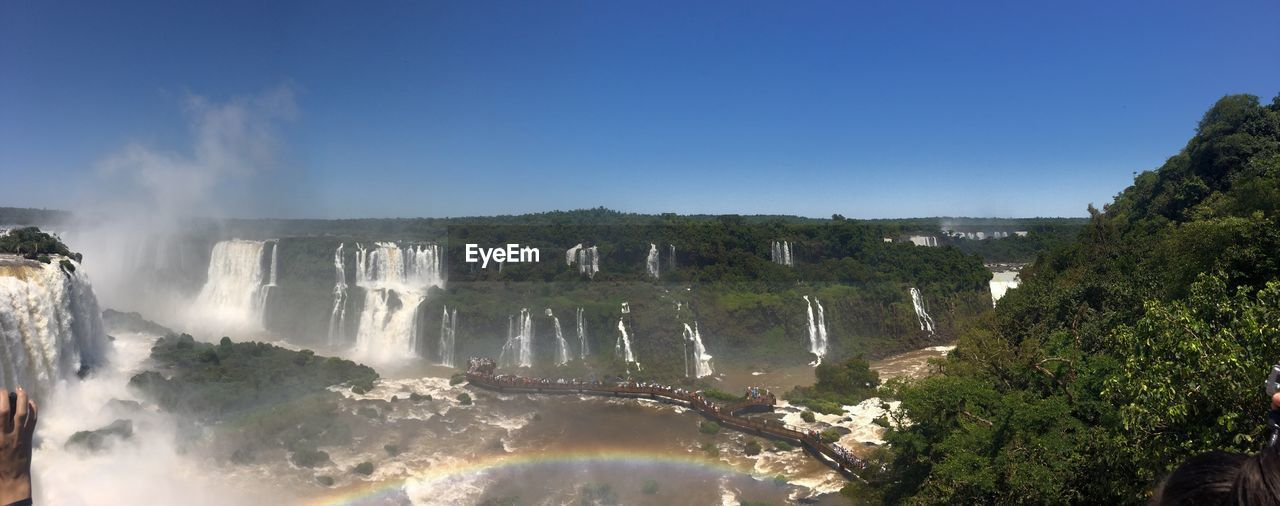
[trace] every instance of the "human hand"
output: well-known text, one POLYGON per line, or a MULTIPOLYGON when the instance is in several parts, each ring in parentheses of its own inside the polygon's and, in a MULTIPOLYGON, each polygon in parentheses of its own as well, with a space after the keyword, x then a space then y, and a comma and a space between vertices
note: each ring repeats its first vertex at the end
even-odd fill
POLYGON ((32 452, 32 439, 37 420, 37 409, 34 401, 29 399, 24 389, 18 387, 16 394, 17 401, 12 410, 9 402, 10 392, 0 388, 0 431, 0 504, 9 504, 31 499, 31 482, 30 475, 32 452))

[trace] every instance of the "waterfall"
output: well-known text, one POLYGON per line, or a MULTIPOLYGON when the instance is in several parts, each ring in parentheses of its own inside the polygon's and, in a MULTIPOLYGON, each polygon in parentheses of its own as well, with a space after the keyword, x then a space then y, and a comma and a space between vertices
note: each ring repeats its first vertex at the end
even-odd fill
POLYGON ((916 287, 911 287, 909 292, 912 300, 912 302, 921 330, 933 334, 935 325, 933 320, 927 312, 923 297, 920 291, 916 287))
POLYGON ((439 345, 439 360, 438 365, 449 367, 455 367, 454 357, 455 353, 456 334, 457 314, 456 307, 452 312, 446 307, 444 307, 441 322, 441 329, 439 345))
POLYGON ((522 308, 518 320, 518 326, 509 316, 509 326, 508 339, 501 352, 499 359, 499 363, 505 366, 532 367, 532 342, 534 338, 534 331, 530 314, 528 308, 522 308))
POLYGON ((336 279, 333 291, 334 299, 328 330, 328 341, 330 345, 336 345, 346 341, 346 324, 345 320, 348 292, 348 287, 343 256, 344 244, 340 243, 336 249, 334 256, 334 264, 336 279))
POLYGON ((592 279, 599 270, 599 261, 598 250, 596 246, 584 248, 582 244, 578 244, 566 251, 566 265, 570 266, 576 262, 579 268, 579 273, 586 274, 592 279))
POLYGON ((684 324, 684 336, 686 341, 692 343, 694 347, 694 377, 701 378, 710 375, 714 373, 711 363, 712 356, 708 354, 700 336, 700 332, 696 320, 692 327, 688 324, 684 324))
POLYGON ((811 298, 807 295, 802 297, 806 301, 807 307, 807 325, 809 345, 809 350, 816 358, 812 365, 818 365, 825 356, 828 350, 828 334, 825 322, 825 311, 819 300, 815 297, 811 298), (815 319, 815 305, 817 310, 815 319))
POLYGON ((273 287, 277 286, 278 258, 277 254, 279 241, 271 241, 272 249, 270 259, 270 269, 268 286, 273 287))
POLYGON ((565 255, 566 259, 566 266, 572 266, 576 260, 578 254, 584 246, 580 243, 572 247, 567 250, 565 255))
POLYGON ((580 352, 579 357, 585 360, 589 353, 587 330, 583 308, 579 307, 576 310, 576 328, 578 337, 580 344, 580 352))
POLYGON ((400 246, 395 243, 379 242, 370 250, 357 242, 356 269, 356 285, 365 291, 365 303, 358 320, 355 350, 357 356, 366 360, 381 361, 414 358, 418 351, 417 310, 425 300, 428 289, 432 287, 443 287, 444 283, 439 245, 414 245, 400 246))
POLYGON ((677 268, 676 259, 676 248, 673 244, 669 244, 668 253, 668 271, 673 271, 677 268))
POLYGON ((634 363, 638 364, 635 359, 631 346, 631 342, 626 329, 624 318, 620 318, 617 327, 619 331, 619 338, 615 345, 615 354, 629 364, 634 363))
POLYGON ((0 384, 11 390, 20 385, 42 397, 56 382, 105 363, 109 343, 103 329, 97 300, 90 283, 78 262, 57 257, 49 264, 0 255, 0 384), (60 266, 60 261, 68 261, 76 268, 71 273, 60 266))
POLYGON ((278 248, 279 240, 268 241, 271 245, 270 261, 268 275, 268 281, 263 287, 259 295, 260 299, 258 307, 265 311, 268 298, 272 288, 277 287, 278 248))
MULTIPOLYGON (((619 337, 615 344, 615 356, 623 359, 626 364, 635 364, 639 370, 640 365, 636 360, 632 350, 631 341, 626 329, 625 320, 626 316, 622 316, 619 320, 617 327, 619 331, 619 337)), ((621 313, 624 315, 630 314, 629 303, 623 302, 621 305, 621 313)))
POLYGON ((263 261, 265 242, 234 239, 217 242, 212 251, 207 272, 207 280, 195 300, 192 310, 197 318, 211 324, 210 331, 236 330, 253 332, 262 330, 264 308, 268 289, 264 282, 263 261))
POLYGON ((1005 295, 1008 290, 1019 287, 1020 281, 1018 271, 1001 271, 999 272, 994 272, 991 280, 989 284, 992 300, 993 307, 996 305, 997 301, 1005 295))
POLYGON ((651 242, 650 248, 646 262, 646 267, 648 275, 655 279, 659 278, 659 254, 657 246, 651 242))
POLYGON ((771 246, 771 260, 775 263, 786 266, 793 266, 792 245, 787 241, 774 241, 771 246))
POLYGON ((556 350, 555 365, 559 366, 567 363, 570 359, 570 353, 568 349, 567 343, 564 339, 560 323, 558 319, 550 308, 545 309, 545 316, 552 318, 557 346, 556 350))

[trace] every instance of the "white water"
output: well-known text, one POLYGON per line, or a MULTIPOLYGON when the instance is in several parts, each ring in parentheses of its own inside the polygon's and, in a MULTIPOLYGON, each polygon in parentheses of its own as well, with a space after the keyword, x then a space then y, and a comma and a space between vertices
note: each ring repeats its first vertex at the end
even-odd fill
POLYGON ((914 245, 919 246, 934 247, 938 246, 937 237, 933 236, 910 236, 909 239, 914 245))
POLYGON ((793 266, 792 245, 787 241, 774 241, 771 246, 771 260, 775 263, 782 265, 789 266, 793 266))
POLYGON ((530 313, 527 308, 522 308, 516 325, 509 318, 509 335, 499 358, 499 363, 505 366, 532 367, 532 344, 534 337, 534 330, 530 313))
POLYGON ((185 437, 175 417, 150 407, 134 411, 111 406, 111 400, 142 401, 128 385, 128 380, 144 366, 157 335, 124 332, 115 334, 110 362, 83 381, 61 381, 40 405, 39 439, 43 440, 34 451, 32 468, 36 503, 76 506, 107 504, 181 504, 189 506, 209 506, 227 504, 283 504, 279 493, 266 494, 270 484, 246 483, 215 462, 205 460, 183 448, 178 442, 185 437), (134 431, 132 437, 122 440, 111 438, 103 451, 89 454, 65 446, 68 439, 78 431, 100 429, 117 419, 132 420, 134 431))
POLYGON ((271 245, 270 262, 270 266, 268 272, 268 281, 263 287, 260 293, 260 300, 258 306, 265 311, 266 305, 272 288, 277 287, 278 249, 278 240, 266 241, 271 245))
POLYGON ((580 344, 580 351, 579 358, 584 359, 588 356, 589 352, 587 330, 583 308, 580 307, 576 309, 576 328, 578 337, 580 344))
POLYGON ((1007 291, 1018 287, 1020 283, 1019 275, 1019 271, 1001 271, 993 273, 993 277, 989 284, 992 300, 993 307, 996 305, 997 301, 1005 295, 1007 291))
POLYGON ((572 266, 576 260, 578 252, 583 248, 583 245, 580 243, 572 247, 567 250, 565 256, 566 266, 572 266))
POLYGON ((217 242, 212 251, 207 272, 207 280, 190 308, 190 315, 197 328, 209 333, 260 332, 263 328, 263 312, 268 292, 267 284, 273 272, 263 273, 263 258, 265 242, 234 239, 217 242))
POLYGON ((340 243, 336 249, 334 256, 334 265, 336 277, 335 286, 333 291, 334 299, 328 330, 328 341, 332 346, 346 341, 346 324, 345 320, 348 292, 348 288, 343 255, 344 244, 340 243))
POLYGON ((579 273, 586 274, 592 279, 599 270, 599 261, 598 250, 596 246, 585 248, 582 244, 578 244, 566 251, 566 265, 571 265, 576 262, 579 268, 579 273))
POLYGON ((630 338, 629 338, 623 318, 620 318, 617 327, 619 332, 619 336, 618 340, 615 344, 615 355, 623 359, 627 363, 637 363, 632 350, 630 338))
POLYGON ((656 279, 659 278, 659 254, 657 246, 651 242, 650 248, 646 262, 646 268, 649 276, 656 279))
POLYGON ((269 281, 267 286, 272 287, 279 286, 277 285, 278 265, 278 240, 276 241, 271 241, 272 246, 269 276, 269 281))
POLYGON ((921 293, 917 288, 913 287, 909 290, 916 316, 922 331, 926 331, 933 335, 935 326, 934 321, 928 313, 921 293))
POLYGON ((439 344, 439 358, 438 365, 449 367, 455 367, 455 355, 457 312, 456 307, 452 312, 446 307, 444 307, 441 323, 441 332, 439 344))
POLYGON ((100 317, 98 303, 82 265, 75 263, 75 273, 63 272, 56 257, 51 265, 0 257, 0 378, 8 389, 20 384, 37 397, 40 408, 39 429, 32 461, 33 498, 37 504, 78 505, 107 504, 184 504, 195 506, 235 503, 263 503, 265 497, 248 497, 247 487, 230 488, 226 483, 211 483, 224 477, 176 448, 177 426, 169 416, 149 409, 123 414, 108 403, 113 399, 134 400, 127 383, 139 364, 146 360, 156 335, 117 333, 115 343, 108 341, 100 317), (126 441, 109 440, 107 449, 88 455, 64 445, 75 432, 102 428, 118 418, 129 418, 137 431, 126 441), (76 372, 87 366, 93 371, 84 380, 76 380, 76 372))
POLYGON ((96 298, 80 264, 71 260, 76 269, 74 273, 67 273, 58 265, 62 258, 54 257, 50 265, 3 255, 0 259, 0 374, 0 384, 12 389, 20 385, 38 395, 48 390, 56 381, 74 376, 78 371, 104 363, 109 345, 103 330, 96 298))
POLYGON ((816 297, 811 298, 807 295, 803 297, 807 305, 807 323, 809 346, 809 352, 816 356, 813 365, 818 365, 825 356, 828 350, 828 335, 825 323, 825 313, 824 309, 816 297), (815 305, 817 309, 816 318, 814 309, 815 305))
POLYGON ((684 324, 684 333, 686 341, 691 342, 694 347, 694 377, 701 378, 713 374, 714 372, 711 362, 713 357, 708 353, 701 338, 697 322, 695 321, 692 327, 688 324, 684 324))
POLYGON ((557 346, 556 350, 555 365, 559 366, 563 365, 569 361, 571 355, 568 349, 567 343, 564 338, 559 320, 553 313, 551 309, 547 308, 544 314, 552 319, 553 323, 557 346))
MULTIPOLYGON (((615 343, 615 356, 623 359, 626 364, 635 364, 638 369, 640 365, 636 360, 632 350, 631 341, 626 329, 625 320, 625 316, 619 318, 617 326, 620 335, 615 343)), ((620 310, 623 315, 629 314, 630 310, 629 303, 623 302, 620 310)))
POLYGON ((356 270, 356 285, 365 290, 365 300, 357 328, 355 351, 357 357, 365 361, 382 362, 410 359, 417 355, 417 310, 426 298, 427 290, 432 287, 444 287, 440 251, 438 245, 411 245, 402 247, 394 243, 379 242, 370 250, 357 243, 356 270))

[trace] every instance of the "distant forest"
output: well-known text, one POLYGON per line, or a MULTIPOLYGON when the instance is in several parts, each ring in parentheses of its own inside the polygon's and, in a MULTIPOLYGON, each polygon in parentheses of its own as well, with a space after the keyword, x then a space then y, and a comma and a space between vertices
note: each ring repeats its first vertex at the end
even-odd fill
POLYGON ((1105 209, 1090 209, 1091 218, 1075 240, 1055 247, 1022 272, 1022 285, 1002 299, 993 314, 981 315, 959 334, 958 348, 940 365, 943 373, 889 392, 902 403, 887 439, 891 449, 878 455, 887 467, 846 491, 859 501, 930 504, 1138 504, 1148 500, 1157 481, 1191 456, 1214 450, 1257 452, 1265 442, 1264 417, 1269 404, 1261 385, 1280 353, 1280 97, 1265 105, 1252 95, 1222 97, 1200 120, 1194 137, 1157 170, 1144 172, 1105 209))
MULTIPOLYGON (((1024 263, 1032 261, 1038 253, 1073 239, 1086 222, 1086 218, 989 218, 943 217, 860 220, 833 215, 830 219, 780 215, 694 215, 626 213, 602 208, 480 217, 424 218, 310 219, 240 219, 222 220, 192 219, 186 228, 188 234, 224 238, 264 239, 286 237, 330 237, 369 241, 441 241, 470 227, 529 227, 542 233, 568 229, 603 230, 608 227, 655 227, 669 231, 726 226, 753 230, 756 242, 752 247, 767 247, 770 240, 786 240, 790 237, 815 239, 824 227, 836 227, 856 234, 863 239, 881 241, 886 237, 901 241, 912 235, 935 236, 944 245, 952 245, 989 263, 1024 263), (943 224, 954 231, 1001 231, 1011 234, 1006 239, 950 240, 939 232, 943 224), (1013 231, 1027 231, 1027 237, 1012 236, 1013 231)), ((0 207, 0 227, 32 225, 54 230, 74 225, 72 212, 59 210, 0 207)), ((528 231, 515 234, 526 242, 547 241, 568 235, 563 233, 540 235, 528 231)), ((630 242, 646 247, 656 240, 648 232, 630 242)), ((469 239, 492 241, 498 237, 484 237, 470 232, 469 239)), ((822 252, 809 253, 801 246, 796 254, 814 256, 822 252)), ((680 254, 691 250, 687 247, 676 250, 680 254)))

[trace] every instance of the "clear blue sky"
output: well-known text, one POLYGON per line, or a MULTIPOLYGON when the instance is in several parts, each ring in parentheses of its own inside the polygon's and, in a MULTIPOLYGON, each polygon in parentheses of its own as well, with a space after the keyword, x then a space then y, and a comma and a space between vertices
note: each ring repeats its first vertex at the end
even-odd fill
POLYGON ((279 137, 270 166, 207 187, 227 214, 247 216, 455 216, 603 206, 635 212, 841 214, 851 217, 1081 215, 1087 203, 1106 203, 1139 171, 1157 167, 1186 142, 1202 112, 1224 93, 1253 93, 1268 101, 1280 91, 1280 3, 1272 1, 938 2, 667 2, 661 1, 507 2, 118 2, 0 1, 0 205, 76 208, 85 187, 130 190, 95 168, 130 144, 180 158, 192 156, 190 95, 217 105, 289 89, 297 113, 269 124, 279 137))

